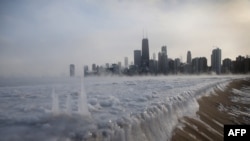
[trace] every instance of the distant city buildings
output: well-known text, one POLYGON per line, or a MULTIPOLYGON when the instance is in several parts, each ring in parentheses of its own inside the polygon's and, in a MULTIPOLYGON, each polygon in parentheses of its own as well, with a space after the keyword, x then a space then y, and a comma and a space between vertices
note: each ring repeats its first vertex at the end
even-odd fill
POLYGON ((234 73, 238 73, 236 74, 241 73, 249 73, 250 71, 250 58, 247 57, 249 56, 244 57, 239 55, 240 56, 236 57, 236 61, 233 61, 232 64, 232 72, 234 73))
POLYGON ((162 46, 161 48, 161 52, 158 53, 158 73, 160 73, 167 74, 168 72, 168 65, 169 67, 168 63, 167 48, 167 46, 162 46))
POLYGON ((141 64, 142 72, 148 72, 149 70, 149 47, 148 40, 147 38, 143 38, 142 41, 142 49, 141 64))
POLYGON ((83 69, 84 69, 84 76, 88 74, 89 72, 88 66, 85 65, 83 69))
POLYGON ((97 72, 97 68, 96 64, 92 64, 92 70, 93 72, 97 72))
POLYGON ((189 50, 187 53, 187 64, 191 64, 192 57, 191 56, 191 52, 189 50))
POLYGON ((217 48, 212 51, 211 60, 211 65, 212 71, 217 73, 218 74, 222 73, 221 72, 221 49, 217 48))
POLYGON ((174 61, 174 74, 179 74, 180 72, 180 67, 181 63, 179 58, 176 58, 174 61))
POLYGON ((74 64, 70 64, 70 69, 69 67, 70 71, 70 77, 74 77, 75 75, 75 65, 74 64))
POLYGON ((195 74, 203 74, 207 72, 209 70, 207 70, 208 68, 207 63, 207 59, 204 57, 197 57, 193 59, 192 60, 192 72, 195 74))
POLYGON ((157 54, 153 53, 153 60, 156 60, 156 55, 157 54))
POLYGON ((227 73, 231 73, 232 69, 232 63, 231 59, 227 58, 223 60, 222 67, 222 73, 229 74, 227 73))
MULTIPOLYGON (((160 51, 158 54, 158 59, 157 61, 155 52, 150 60, 149 55, 149 44, 147 38, 142 38, 142 50, 134 50, 133 55, 133 60, 135 61, 128 64, 129 57, 124 57, 124 68, 121 62, 113 63, 107 63, 103 66, 99 66, 95 64, 92 64, 92 71, 89 70, 88 66, 84 66, 84 72, 85 76, 94 75, 141 75, 150 74, 155 75, 162 74, 166 75, 185 74, 211 74, 211 72, 215 72, 217 74, 229 74, 233 73, 240 74, 250 73, 250 59, 248 56, 244 57, 239 55, 236 60, 232 60, 228 58, 224 58, 221 65, 221 49, 217 48, 212 50, 211 59, 211 66, 207 65, 207 57, 196 57, 192 59, 191 51, 187 51, 187 61, 183 63, 179 57, 174 59, 168 58, 167 49, 166 45, 162 46, 160 51)), ((75 76, 75 65, 70 63, 70 75, 71 77, 75 76)))
POLYGON ((197 57, 198 58, 193 58, 192 61, 192 72, 195 73, 199 73, 199 58, 197 57))
POLYGON ((141 50, 134 50, 134 64, 136 67, 140 67, 141 65, 141 50))

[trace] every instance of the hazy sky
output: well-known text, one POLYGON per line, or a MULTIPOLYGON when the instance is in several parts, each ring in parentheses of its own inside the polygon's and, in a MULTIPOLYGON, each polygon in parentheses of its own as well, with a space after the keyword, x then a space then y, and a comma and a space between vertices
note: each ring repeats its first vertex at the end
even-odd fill
POLYGON ((182 57, 182 61, 186 63, 186 55, 188 50, 190 50, 193 58, 203 56, 207 57, 209 66, 211 51, 217 46, 222 49, 222 58, 229 58, 234 59, 239 55, 250 55, 250 0, 146 0, 39 0, 0 0, 0 76, 55 76, 68 75, 69 71, 69 64, 75 63, 78 75, 85 64, 90 66, 93 63, 100 65, 107 63, 116 63, 120 60, 124 65, 124 57, 129 57, 129 62, 133 62, 133 50, 137 49, 141 49, 141 41, 143 37, 143 29, 147 31, 147 35, 149 42, 150 58, 154 52, 157 54, 160 50, 162 45, 167 45, 168 56, 173 59, 182 57))

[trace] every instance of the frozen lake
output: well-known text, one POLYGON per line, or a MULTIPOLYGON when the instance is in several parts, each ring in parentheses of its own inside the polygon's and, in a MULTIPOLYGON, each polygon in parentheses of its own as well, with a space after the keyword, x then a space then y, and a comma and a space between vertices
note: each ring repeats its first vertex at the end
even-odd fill
POLYGON ((81 82, 80 78, 32 81, 23 82, 21 81, 11 81, 1 82, 0 93, 0 135, 4 141, 11 140, 77 140, 155 140, 161 141, 169 139, 172 131, 178 121, 178 118, 187 115, 194 115, 199 107, 196 101, 198 97, 208 93, 215 87, 222 89, 229 82, 233 79, 242 78, 242 76, 146 76, 144 77, 88 77, 84 78, 84 85, 81 86, 81 82), (81 107, 88 107, 88 111, 82 111, 81 107))

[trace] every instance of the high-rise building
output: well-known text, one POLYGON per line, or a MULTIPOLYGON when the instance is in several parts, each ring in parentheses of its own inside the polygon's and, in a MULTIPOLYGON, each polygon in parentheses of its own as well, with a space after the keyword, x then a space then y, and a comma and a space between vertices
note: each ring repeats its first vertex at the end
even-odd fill
POLYGON ((128 57, 125 57, 124 64, 126 69, 127 67, 128 69, 128 57))
POLYGON ((192 60, 191 53, 189 50, 187 53, 187 64, 191 64, 192 63, 191 60, 192 60))
POLYGON ((157 73, 157 61, 152 59, 150 59, 149 62, 149 72, 155 74, 157 73))
POLYGON ((212 51, 211 59, 211 63, 212 71, 216 72, 218 74, 222 73, 221 72, 221 49, 217 48, 212 51))
POLYGON ((75 75, 75 65, 74 64, 70 64, 70 77, 74 77, 75 75))
POLYGON ((195 73, 199 73, 199 58, 197 57, 195 58, 193 58, 192 61, 192 72, 195 73))
POLYGON ((235 69, 236 71, 234 72, 239 73, 243 73, 244 71, 244 63, 245 57, 240 55, 237 57, 236 56, 235 69))
POLYGON ((96 64, 92 64, 92 71, 95 72, 97 71, 97 67, 96 64))
POLYGON ((175 74, 179 73, 180 69, 180 59, 178 58, 177 57, 174 61, 174 72, 175 74))
POLYGON ((105 65, 107 70, 109 67, 109 63, 105 63, 107 64, 105 65))
POLYGON ((167 47, 166 46, 162 46, 161 50, 162 51, 158 53, 158 70, 161 74, 162 73, 166 74, 168 70, 168 60, 167 51, 167 47))
POLYGON ((166 46, 162 46, 161 50, 162 52, 162 54, 167 54, 167 47, 166 46))
POLYGON ((157 54, 153 53, 153 60, 156 60, 156 55, 157 54))
POLYGON ((230 73, 232 70, 232 60, 228 58, 225 59, 221 62, 223 62, 222 65, 222 73, 230 73))
POLYGON ((118 62, 119 71, 121 69, 122 63, 120 62, 118 62))
POLYGON ((134 65, 139 68, 141 65, 141 50, 134 50, 134 65))
POLYGON ((205 57, 200 57, 199 60, 199 70, 202 74, 203 73, 207 72, 208 68, 207 63, 207 58, 205 57))
POLYGON ((174 71, 174 60, 170 59, 168 59, 168 73, 172 73, 173 75, 174 71))
POLYGON ((204 57, 197 57, 193 59, 192 60, 192 69, 193 73, 203 73, 207 72, 207 67, 208 69, 207 64, 207 59, 204 57))
POLYGON ((88 71, 88 66, 86 64, 84 67, 84 75, 87 75, 89 70, 88 71))
POLYGON ((143 38, 142 41, 142 51, 141 62, 142 60, 141 65, 143 70, 145 70, 149 68, 149 48, 148 39, 147 38, 143 38))

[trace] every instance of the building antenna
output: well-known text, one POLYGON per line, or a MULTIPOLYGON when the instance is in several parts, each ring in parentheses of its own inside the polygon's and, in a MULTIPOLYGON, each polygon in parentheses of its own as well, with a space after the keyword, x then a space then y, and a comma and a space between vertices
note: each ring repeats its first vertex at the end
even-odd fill
POLYGON ((144 27, 143 29, 143 40, 144 38, 144 27))

